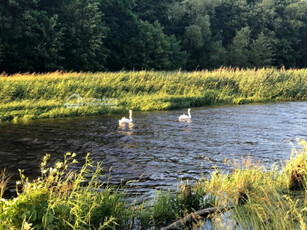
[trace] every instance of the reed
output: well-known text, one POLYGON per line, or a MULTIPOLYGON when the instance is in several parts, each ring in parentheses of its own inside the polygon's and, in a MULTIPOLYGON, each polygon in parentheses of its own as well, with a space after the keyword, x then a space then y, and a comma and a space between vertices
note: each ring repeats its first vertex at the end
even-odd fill
POLYGON ((102 183, 99 179, 103 170, 99 163, 95 164, 87 157, 85 163, 78 173, 69 169, 71 165, 77 163, 74 158, 76 154, 67 153, 64 158, 63 162, 57 162, 52 168, 45 168, 49 155, 45 156, 41 165, 41 176, 30 183, 20 170, 21 179, 17 184, 17 188, 18 194, 16 198, 8 199, 2 199, 0 205, 2 208, 0 212, 0 229, 101 229, 111 229, 120 228, 124 229, 130 218, 130 214, 126 207, 124 200, 124 194, 117 189, 112 188, 102 183))
MULTIPOLYGON (((233 227, 238 226, 244 229, 306 229, 307 221, 306 209, 307 199, 307 142, 299 139, 300 151, 294 148, 289 160, 281 164, 273 164, 270 168, 266 168, 259 162, 253 163, 251 159, 224 161, 230 167, 230 171, 215 170, 209 178, 203 177, 192 185, 184 183, 179 186, 176 192, 164 191, 158 191, 156 196, 151 200, 144 201, 141 205, 129 204, 125 201, 125 193, 123 187, 110 186, 100 179, 103 173, 101 164, 95 163, 87 157, 84 165, 77 171, 72 170, 72 165, 76 163, 75 154, 67 153, 62 162, 57 162, 50 168, 46 167, 50 155, 45 156, 41 165, 41 176, 30 182, 20 170, 21 179, 17 184, 17 197, 9 199, 0 199, 0 229, 137 229, 160 228, 183 217, 192 212, 209 207, 234 207, 225 214, 218 212, 214 213, 210 217, 215 228, 224 228, 232 223, 233 227)), ((195 216, 195 220, 187 228, 197 228, 203 224, 202 220, 195 216)), ((8 179, 2 174, 0 179, 1 195, 8 179)))
POLYGON ((16 74, 12 75, 0 74, 0 121, 16 121, 40 118, 46 118, 76 116, 85 116, 119 112, 130 109, 142 111, 153 110, 163 110, 187 107, 211 105, 224 103, 231 104, 240 104, 260 102, 267 102, 301 100, 306 100, 307 86, 307 69, 292 69, 288 70, 280 69, 250 69, 246 70, 223 68, 211 71, 184 72, 180 71, 174 72, 160 72, 148 71, 130 72, 78 73, 67 73, 57 72, 42 74, 16 74), (74 109, 65 107, 66 99, 73 94, 78 94, 84 98, 94 98, 98 99, 115 98, 118 102, 117 106, 92 105, 88 104, 74 109))

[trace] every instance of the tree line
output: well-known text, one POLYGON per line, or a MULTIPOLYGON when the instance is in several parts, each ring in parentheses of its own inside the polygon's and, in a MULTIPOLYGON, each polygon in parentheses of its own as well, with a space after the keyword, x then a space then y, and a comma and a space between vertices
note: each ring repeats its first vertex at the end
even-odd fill
POLYGON ((244 67, 273 67, 300 68, 307 67, 307 0, 144 0, 1 0, 0 7, 0 72, 12 73, 17 72, 45 72, 58 70, 71 71, 106 71, 151 69, 160 70, 172 70, 180 68, 187 70, 204 69, 213 69, 221 66, 244 67))

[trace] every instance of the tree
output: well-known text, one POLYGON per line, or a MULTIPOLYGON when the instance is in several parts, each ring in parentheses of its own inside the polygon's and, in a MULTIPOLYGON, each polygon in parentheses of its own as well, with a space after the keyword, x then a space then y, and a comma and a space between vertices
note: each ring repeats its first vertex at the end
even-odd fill
POLYGON ((283 1, 279 0, 275 2, 275 7, 277 14, 278 20, 275 31, 277 40, 276 49, 277 51, 275 64, 276 66, 295 67, 300 58, 299 54, 300 34, 303 33, 302 28, 304 28, 303 18, 307 11, 306 7, 304 7, 304 1, 293 0, 283 1))
POLYGON ((302 68, 307 67, 307 12, 307 2, 305 1, 301 1, 300 3, 300 7, 303 11, 304 13, 301 18, 302 23, 303 25, 299 30, 299 41, 297 45, 297 48, 299 51, 297 56, 299 57, 297 61, 297 67, 302 68))
POLYGON ((263 32, 261 32, 256 40, 253 40, 252 44, 251 45, 250 58, 250 62, 252 66, 257 67, 265 67, 272 66, 273 62, 274 54, 274 48, 272 38, 265 36, 263 32))
POLYGON ((115 71, 123 69, 133 69, 138 63, 139 58, 134 51, 139 49, 141 44, 138 43, 139 26, 139 22, 136 15, 132 12, 135 5, 134 0, 99 0, 100 4, 100 10, 104 15, 104 21, 107 28, 109 28, 109 31, 105 40, 105 44, 108 50, 110 50, 107 59, 106 68, 112 71, 115 71))
POLYGON ((242 28, 248 26, 248 17, 250 8, 245 0, 234 0, 230 1, 226 0, 221 0, 219 4, 217 4, 211 17, 211 21, 212 33, 217 35, 221 34, 223 44, 224 48, 231 44, 232 41, 236 34, 236 31, 238 31, 242 28))
POLYGON ((212 42, 211 37, 210 23, 210 19, 209 15, 200 16, 196 17, 194 24, 186 28, 185 39, 186 49, 189 53, 189 59, 187 68, 192 69, 196 67, 204 68, 208 68, 210 56, 212 42))
POLYGON ((171 26, 171 23, 169 15, 171 10, 171 7, 174 2, 178 2, 175 0, 161 0, 157 1, 147 0, 136 0, 135 2, 135 6, 133 10, 140 20, 147 21, 153 23, 157 20, 162 26, 166 28, 165 32, 169 33, 169 28, 167 27, 171 26))
POLYGON ((142 67, 147 69, 149 68, 153 68, 157 70, 170 70, 179 68, 185 66, 185 53, 180 50, 180 45, 174 36, 168 36, 163 33, 163 28, 157 21, 152 24, 148 22, 140 21, 140 43, 142 43, 142 50, 136 50, 136 52, 140 53, 141 60, 137 63, 143 63, 138 68, 142 67))
POLYGON ((248 67, 249 65, 248 61, 249 55, 249 49, 248 51, 249 43, 250 29, 249 27, 245 27, 240 30, 239 30, 234 38, 232 43, 229 47, 229 58, 228 62, 230 66, 237 67, 248 67))
POLYGON ((40 10, 40 1, 31 0, 27 1, 12 1, 4 0, 1 5, 1 38, 3 59, 0 71, 5 71, 10 73, 15 72, 40 71, 49 71, 57 69, 61 69, 61 61, 62 59, 60 55, 63 33, 62 29, 60 25, 58 15, 56 14, 49 15, 47 11, 40 10))
POLYGON ((123 69, 150 69, 169 70, 181 67, 188 70, 217 68, 223 65, 230 65, 238 67, 259 67, 264 66, 307 67, 307 1, 297 0, 163 0, 156 1, 142 0, 0 0, 0 72, 5 71, 9 73, 20 72, 42 72, 58 70, 77 71, 97 71, 106 70, 115 71, 123 69))
POLYGON ((99 4, 94 0, 64 0, 62 12, 62 18, 65 30, 65 45, 62 54, 65 59, 65 69, 77 71, 96 71, 103 70, 106 60, 108 51, 104 45, 104 41, 108 31, 104 24, 102 19, 103 15, 99 9, 99 4))
POLYGON ((252 39, 256 39, 258 35, 262 32, 266 34, 273 32, 276 28, 278 23, 277 14, 276 10, 274 6, 274 0, 265 0, 267 1, 257 0, 251 8, 250 12, 248 15, 248 25, 250 26, 251 32, 251 37, 252 39))
POLYGON ((213 41, 211 44, 211 50, 210 54, 209 63, 210 68, 218 68, 227 64, 227 52, 225 48, 223 47, 222 42, 221 40, 216 40, 212 39, 213 41))

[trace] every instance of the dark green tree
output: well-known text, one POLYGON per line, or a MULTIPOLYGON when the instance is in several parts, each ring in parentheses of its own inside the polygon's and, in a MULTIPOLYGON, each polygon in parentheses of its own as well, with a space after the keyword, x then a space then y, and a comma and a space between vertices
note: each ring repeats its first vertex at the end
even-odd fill
POLYGON ((40 9, 40 1, 31 0, 27 1, 3 0, 1 6, 1 27, 2 59, 3 59, 0 71, 13 72, 40 71, 50 71, 62 68, 61 64, 62 58, 60 52, 62 48, 63 36, 63 31, 60 24, 58 15, 56 13, 49 15, 48 12, 40 9))
POLYGON ((245 27, 240 30, 237 33, 233 40, 232 44, 228 47, 229 53, 229 57, 228 62, 230 66, 237 67, 248 67, 249 65, 248 61, 249 57, 249 49, 250 37, 249 39, 250 33, 250 29, 249 27, 245 27))
POLYGON ((217 68, 221 66, 246 67, 260 67, 264 66, 307 67, 307 1, 297 0, 163 0, 156 1, 142 0, 0 0, 0 72, 5 71, 9 73, 20 72, 42 72, 58 70, 77 71, 86 71, 146 69, 169 70, 181 67, 188 70, 217 68))
POLYGON ((213 68, 217 68, 228 65, 227 64, 227 52, 225 48, 223 47, 222 42, 223 41, 219 40, 212 39, 210 56, 209 61, 209 66, 211 69, 213 68))
POLYGON ((138 43, 139 38, 137 36, 139 33, 139 22, 136 15, 133 12, 133 8, 136 6, 134 0, 99 0, 100 4, 100 11, 104 14, 104 18, 105 24, 109 29, 109 31, 105 41, 105 45, 110 52, 107 58, 107 69, 112 71, 124 69, 133 69, 138 63, 139 58, 135 51, 139 49, 141 44, 138 43))
POLYGON ((214 9, 214 11, 211 20, 212 34, 221 34, 223 45, 225 48, 231 43, 233 39, 236 35, 236 31, 238 31, 242 28, 248 26, 248 17, 250 8, 245 0, 231 0, 233 1, 224 0, 216 1, 219 2, 214 9))
POLYGON ((137 68, 143 67, 141 68, 149 69, 153 68, 157 70, 171 70, 180 68, 185 66, 185 53, 180 50, 180 45, 174 36, 168 36, 163 33, 163 28, 157 21, 152 24, 148 22, 140 21, 140 42, 142 45, 142 50, 135 50, 140 53, 139 57, 141 57, 139 63, 143 64, 137 68))
POLYGON ((166 27, 166 32, 168 32, 168 26, 171 26, 170 15, 171 7, 174 2, 176 2, 176 0, 161 0, 157 1, 147 0, 136 0, 135 2, 135 6, 133 10, 135 13, 141 20, 150 22, 151 23, 155 23, 153 22, 158 21, 165 29, 166 27))
POLYGON ((99 3, 94 0, 64 0, 62 7, 62 18, 65 31, 65 43, 62 55, 65 59, 64 66, 66 70, 83 71, 96 71, 103 70, 104 68, 108 52, 107 48, 105 47, 104 43, 108 30, 105 26, 102 19, 103 15, 99 8, 99 3))
POLYGON ((307 12, 306 7, 302 6, 304 1, 295 0, 291 0, 283 1, 279 0, 275 2, 275 7, 277 14, 278 19, 276 23, 276 28, 275 30, 277 42, 276 47, 276 58, 275 65, 279 67, 281 66, 290 67, 295 67, 300 58, 299 53, 299 45, 301 41, 300 38, 301 38, 300 34, 305 32, 301 31, 304 28, 303 19, 307 12))
POLYGON ((301 1, 300 4, 300 6, 304 13, 303 14, 301 18, 302 23, 302 27, 300 27, 299 34, 299 41, 297 45, 298 52, 297 56, 299 57, 297 61, 297 67, 304 68, 306 68, 307 66, 307 1, 301 1))
POLYGON ((261 32, 256 40, 253 40, 250 47, 250 62, 251 66, 256 67, 267 67, 272 66, 274 57, 274 48, 273 39, 269 37, 265 36, 263 32, 261 32))

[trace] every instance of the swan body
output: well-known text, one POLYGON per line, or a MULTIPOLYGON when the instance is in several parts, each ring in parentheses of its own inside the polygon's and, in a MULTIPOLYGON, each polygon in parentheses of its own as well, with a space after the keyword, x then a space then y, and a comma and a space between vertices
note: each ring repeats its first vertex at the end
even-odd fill
POLYGON ((129 110, 129 119, 125 117, 124 118, 123 116, 121 120, 119 120, 119 124, 132 123, 133 122, 132 117, 132 110, 129 110))
POLYGON ((191 112, 190 114, 191 109, 189 107, 188 111, 188 115, 184 114, 180 116, 179 115, 179 120, 186 120, 191 119, 191 112))

